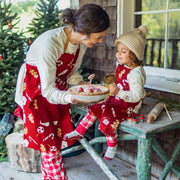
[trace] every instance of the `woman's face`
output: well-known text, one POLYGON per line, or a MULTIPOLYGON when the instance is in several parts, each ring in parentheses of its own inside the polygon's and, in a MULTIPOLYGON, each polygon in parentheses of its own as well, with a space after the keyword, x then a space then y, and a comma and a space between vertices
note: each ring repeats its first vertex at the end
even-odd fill
POLYGON ((81 39, 80 42, 84 44, 88 47, 90 48, 92 47, 97 43, 102 43, 103 41, 103 39, 106 34, 107 30, 97 33, 91 33, 90 36, 85 35, 81 35, 81 39))
POLYGON ((119 63, 123 65, 125 65, 129 67, 131 64, 131 60, 129 54, 130 51, 129 48, 122 43, 118 42, 117 45, 116 57, 119 63))

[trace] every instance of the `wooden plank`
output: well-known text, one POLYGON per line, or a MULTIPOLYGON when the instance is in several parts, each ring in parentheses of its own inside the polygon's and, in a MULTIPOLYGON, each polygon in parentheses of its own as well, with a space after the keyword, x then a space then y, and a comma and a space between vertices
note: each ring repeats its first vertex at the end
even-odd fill
MULTIPOLYGON (((166 164, 169 160, 169 158, 166 152, 164 151, 156 140, 157 139, 153 139, 153 141, 152 146, 155 151, 166 164)), ((177 166, 172 164, 172 165, 171 167, 173 172, 180 178, 180 167, 177 166)), ((179 152, 179 145, 176 146, 178 147, 176 147, 179 152)), ((177 151, 175 150, 174 150, 175 152, 177 151)), ((162 176, 164 176, 163 174, 162 176)))
POLYGON ((99 166, 104 172, 111 180, 121 180, 118 177, 109 167, 102 159, 98 154, 92 147, 84 137, 83 139, 79 140, 80 142, 86 150, 91 156, 99 166))
POLYGON ((171 69, 160 68, 154 67, 144 66, 145 71, 147 75, 151 75, 158 76, 162 78, 171 79, 173 77, 174 80, 180 81, 180 71, 171 69))
POLYGON ((146 81, 145 87, 151 89, 167 92, 176 94, 180 94, 180 90, 179 92, 180 86, 180 82, 170 79, 160 77, 150 76, 151 75, 147 76, 146 81))
MULTIPOLYGON (((68 178, 70 180, 109 180, 109 179, 95 162, 89 155, 87 152, 82 153, 82 154, 70 157, 64 158, 63 157, 64 165, 64 166, 67 172, 68 178)), ((23 180, 42 180, 41 173, 27 173, 20 171, 15 170, 9 167, 9 163, 7 162, 1 162, 0 165, 0 180, 22 180, 23 177, 23 180)), ((116 158, 112 161, 106 161, 108 165, 108 166, 112 167, 112 169, 118 176, 121 180, 137 180, 136 175, 135 167, 132 165, 118 158, 116 158)), ((154 179, 152 176, 152 180, 156 180, 158 179, 154 179)))
MULTIPOLYGON (((88 144, 93 145, 101 143, 107 143, 107 138, 104 136, 100 137, 98 137, 94 138, 88 142, 88 144)), ((66 149, 62 150, 62 155, 64 155, 80 150, 84 149, 85 148, 81 145, 79 145, 66 149)), ((118 136, 118 140, 120 141, 131 140, 137 140, 137 137, 134 136, 129 134, 122 134, 118 136)))
POLYGON ((0 180, 26 180, 24 179, 29 180, 38 180, 42 179, 41 173, 27 173, 22 171, 18 171, 9 167, 9 163, 5 162, 1 162, 0 165, 0 180))
MULTIPOLYGON (((166 165, 161 175, 159 180, 164 180, 167 176, 169 172, 172 167, 175 160, 180 151, 180 139, 179 141, 175 149, 174 149, 170 159, 169 160, 166 164, 166 165)), ((180 172, 178 173, 176 173, 179 178, 180 178, 180 172)))
POLYGON ((171 69, 167 69, 152 67, 145 66, 144 68, 146 73, 146 82, 145 87, 151 89, 158 90, 162 91, 176 94, 180 94, 180 90, 179 92, 180 86, 180 71, 171 69))

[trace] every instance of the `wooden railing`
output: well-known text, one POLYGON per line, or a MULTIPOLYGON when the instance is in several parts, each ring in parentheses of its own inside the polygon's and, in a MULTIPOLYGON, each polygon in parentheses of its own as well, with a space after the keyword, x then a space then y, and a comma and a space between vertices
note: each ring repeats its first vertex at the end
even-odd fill
MULTIPOLYGON (((147 39, 147 44, 145 48, 144 57, 144 64, 148 66, 150 66, 163 67, 163 63, 164 61, 163 56, 165 55, 162 55, 162 50, 164 49, 163 44, 165 41, 164 39, 160 39, 151 38, 147 39)), ((180 61, 178 66, 178 54, 180 51, 178 48, 178 43, 180 43, 180 39, 169 39, 168 44, 169 45, 172 47, 172 55, 171 57, 167 56, 171 59, 168 59, 168 68, 173 69, 180 69, 180 61)), ((179 46, 180 48, 180 45, 179 46)))

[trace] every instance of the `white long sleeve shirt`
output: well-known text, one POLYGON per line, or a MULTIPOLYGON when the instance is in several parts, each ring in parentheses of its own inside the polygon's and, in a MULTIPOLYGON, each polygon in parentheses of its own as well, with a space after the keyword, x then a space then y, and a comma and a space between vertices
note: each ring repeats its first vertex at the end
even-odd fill
MULTIPOLYGON (((26 57, 26 63, 37 67, 40 75, 42 95, 51 103, 56 104, 66 104, 71 102, 71 96, 65 91, 61 91, 55 87, 56 75, 56 63, 57 61, 63 53, 67 37, 64 31, 64 27, 60 27, 52 30, 47 31, 40 35, 33 43, 30 47, 26 57)), ((76 85, 83 80, 82 76, 78 74, 78 70, 81 64, 83 56, 86 50, 86 45, 80 44, 80 50, 78 58, 74 67, 72 71, 67 78, 67 83, 76 85)), ((25 75, 26 69, 25 64, 23 64, 19 72, 18 77, 16 88, 15 100, 17 104, 19 104, 22 108, 23 104, 23 83, 25 75)), ((70 54, 75 54, 79 46, 79 45, 74 45, 69 42, 66 52, 70 54)))
POLYGON ((127 76, 127 82, 128 80, 130 90, 128 91, 126 91, 122 90, 122 86, 119 84, 117 84, 117 86, 120 90, 118 94, 116 95, 118 96, 122 99, 127 102, 141 102, 135 107, 134 112, 137 113, 140 108, 142 103, 142 99, 145 97, 146 93, 145 88, 144 90, 144 86, 146 79, 146 77, 145 72, 142 66, 138 66, 130 71, 127 76))

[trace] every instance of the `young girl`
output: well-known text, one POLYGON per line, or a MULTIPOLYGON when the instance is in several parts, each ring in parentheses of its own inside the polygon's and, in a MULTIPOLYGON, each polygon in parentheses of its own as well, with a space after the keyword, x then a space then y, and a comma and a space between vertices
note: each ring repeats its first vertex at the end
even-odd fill
POLYGON ((107 138, 107 143, 108 147, 104 157, 105 159, 112 160, 115 155, 117 147, 117 127, 125 118, 129 117, 136 116, 142 104, 142 100, 145 96, 144 83, 145 85, 145 73, 142 66, 143 62, 143 54, 146 42, 146 35, 148 31, 147 26, 142 26, 120 36, 115 42, 117 48, 116 57, 118 61, 118 64, 115 75, 116 77, 116 84, 112 84, 109 89, 111 95, 106 100, 102 102, 88 107, 89 111, 74 131, 64 136, 64 140, 65 139, 81 138, 89 127, 94 123, 97 118, 100 122, 99 129, 107 138))
MULTIPOLYGON (((78 101, 72 98, 72 96, 67 93, 68 84, 72 84, 76 85, 85 83, 81 75, 78 74, 77 71, 81 63, 82 59, 87 47, 91 47, 97 43, 102 43, 104 37, 110 25, 109 17, 105 11, 100 6, 93 4, 87 4, 76 10, 67 8, 62 14, 62 20, 67 26, 54 29, 43 33, 33 42, 27 54, 26 63, 21 68, 18 77, 15 100, 23 111, 24 129, 24 146, 41 151, 43 159, 42 170, 43 180, 68 180, 63 165, 61 153, 61 147, 66 147, 72 144, 73 140, 63 141, 63 136, 67 133, 71 132, 73 127, 71 121, 71 117, 69 107, 69 103, 77 103, 78 101)), ((20 113, 17 109, 16 114, 20 113)))

